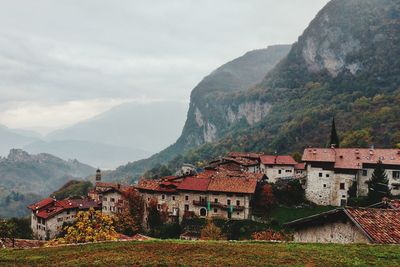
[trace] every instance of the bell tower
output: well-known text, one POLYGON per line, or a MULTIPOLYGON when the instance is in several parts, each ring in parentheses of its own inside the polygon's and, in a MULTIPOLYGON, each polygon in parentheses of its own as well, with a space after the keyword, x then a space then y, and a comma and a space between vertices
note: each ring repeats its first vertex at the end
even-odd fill
POLYGON ((101 180, 101 170, 98 168, 96 171, 96 182, 100 182, 101 180))

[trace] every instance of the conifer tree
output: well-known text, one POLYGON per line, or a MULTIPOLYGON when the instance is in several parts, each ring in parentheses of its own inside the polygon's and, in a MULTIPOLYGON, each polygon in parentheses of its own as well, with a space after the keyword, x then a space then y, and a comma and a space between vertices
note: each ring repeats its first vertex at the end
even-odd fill
POLYGON ((333 145, 337 148, 339 148, 340 144, 339 138, 336 130, 335 120, 333 117, 332 122, 331 129, 330 142, 329 144, 330 146, 333 145))
POLYGON ((391 196, 390 189, 388 185, 388 180, 386 172, 381 161, 378 161, 377 165, 368 184, 368 199, 371 204, 379 202, 385 197, 389 197, 391 196))

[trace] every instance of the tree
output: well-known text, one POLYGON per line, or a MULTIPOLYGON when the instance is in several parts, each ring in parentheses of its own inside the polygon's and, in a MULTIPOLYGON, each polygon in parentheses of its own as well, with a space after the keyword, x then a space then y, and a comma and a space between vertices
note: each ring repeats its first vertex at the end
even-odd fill
POLYGON ((66 234, 64 238, 57 239, 61 243, 80 243, 101 241, 112 240, 116 240, 118 237, 117 233, 114 228, 112 218, 109 216, 101 213, 101 211, 96 211, 92 208, 88 211, 81 211, 77 213, 75 221, 72 226, 67 226, 65 230, 66 234))
POLYGON ((255 209, 259 212, 263 214, 267 214, 275 205, 275 200, 273 192, 273 188, 271 184, 265 184, 257 187, 256 194, 255 193, 254 203, 255 209))
POLYGON ((166 204, 159 206, 158 203, 157 199, 153 198, 149 200, 149 202, 147 210, 147 218, 148 226, 150 230, 154 230, 162 226, 168 219, 168 212, 166 204))
POLYGON ((16 227, 15 223, 11 221, 4 219, 0 219, 0 239, 4 244, 7 240, 7 239, 11 241, 12 243, 12 247, 16 246, 15 245, 16 227))
POLYGON ((339 138, 336 130, 335 120, 333 117, 332 121, 331 132, 330 138, 330 142, 329 145, 333 145, 338 148, 339 148, 340 144, 339 138))
POLYGON ((214 224, 211 219, 208 219, 207 224, 201 231, 200 238, 203 240, 219 240, 223 239, 223 237, 221 229, 214 224))
POLYGON ((386 172, 381 161, 378 161, 371 178, 368 183, 368 199, 370 203, 376 203, 382 201, 383 198, 386 197, 390 198, 391 196, 390 189, 388 185, 388 180, 386 172))
POLYGON ((122 206, 122 212, 117 213, 115 217, 116 230, 121 233, 131 236, 141 231, 142 227, 144 211, 144 203, 143 199, 139 193, 134 189, 132 188, 124 193, 126 200, 122 206))

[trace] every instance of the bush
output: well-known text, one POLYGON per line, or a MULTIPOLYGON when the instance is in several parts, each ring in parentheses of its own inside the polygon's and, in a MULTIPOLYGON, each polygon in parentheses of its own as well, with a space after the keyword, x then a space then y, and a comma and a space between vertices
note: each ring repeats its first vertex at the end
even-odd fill
POLYGON ((262 232, 256 232, 252 234, 252 238, 255 240, 264 241, 289 241, 293 239, 292 236, 289 235, 284 233, 285 232, 277 232, 270 229, 262 232))
POLYGON ((208 220, 207 224, 201 231, 201 232, 200 236, 202 240, 220 240, 224 239, 222 233, 221 229, 215 225, 212 221, 213 220, 208 220))

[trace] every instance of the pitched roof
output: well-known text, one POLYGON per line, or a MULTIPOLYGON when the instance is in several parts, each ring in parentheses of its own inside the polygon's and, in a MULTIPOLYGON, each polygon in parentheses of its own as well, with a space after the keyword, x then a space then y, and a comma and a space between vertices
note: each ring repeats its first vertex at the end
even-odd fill
POLYGON ((261 153, 247 152, 229 152, 228 155, 229 157, 233 157, 235 158, 239 157, 243 158, 258 159, 263 155, 265 154, 261 153))
POLYGON ((374 243, 387 244, 396 244, 400 243, 400 211, 391 209, 375 209, 367 208, 363 209, 359 208, 346 208, 345 211, 353 220, 357 226, 361 227, 364 232, 371 238, 374 243))
MULTIPOLYGON (((31 207, 38 207, 34 204, 29 206, 36 215, 36 216, 44 219, 48 219, 66 210, 73 209, 86 210, 90 208, 99 208, 101 204, 94 200, 86 199, 72 199, 56 200, 52 199, 52 202, 48 205, 37 208, 32 209, 31 207)), ((49 201, 47 199, 43 200, 44 201, 49 201)))
POLYGON ((340 208, 334 210, 299 219, 285 224, 285 227, 295 227, 293 228, 312 227, 315 223, 319 223, 322 221, 329 223, 333 221, 333 218, 348 218, 371 242, 385 244, 396 243, 400 243, 400 210, 392 209, 359 208, 340 208))
POLYGON ((267 165, 296 165, 297 163, 293 158, 292 156, 288 155, 264 155, 260 157, 261 159, 261 163, 267 165))
POLYGON ((42 208, 50 205, 51 204, 56 200, 53 198, 47 197, 49 198, 46 198, 36 203, 32 204, 28 206, 29 209, 34 210, 42 209, 42 208))
POLYGON ((308 162, 329 162, 334 163, 334 167, 338 169, 361 169, 363 166, 363 164, 376 164, 380 160, 383 164, 392 165, 400 165, 400 149, 378 149, 356 148, 308 148, 304 150, 302 160, 308 162))
POLYGON ((239 177, 240 178, 224 177, 219 177, 217 178, 211 179, 211 180, 208 187, 208 191, 219 192, 241 193, 252 194, 255 192, 257 181, 256 179, 246 179, 239 177))
POLYGON ((294 170, 305 170, 306 163, 299 163, 297 164, 296 164, 294 168, 296 169, 294 170))
POLYGON ((246 158, 244 157, 224 157, 223 160, 227 162, 233 162, 243 166, 252 166, 257 165, 259 164, 258 160, 246 158))
POLYGON ((210 179, 208 178, 190 177, 186 177, 180 184, 177 188, 179 190, 199 191, 207 191, 209 183, 210 183, 210 179))

